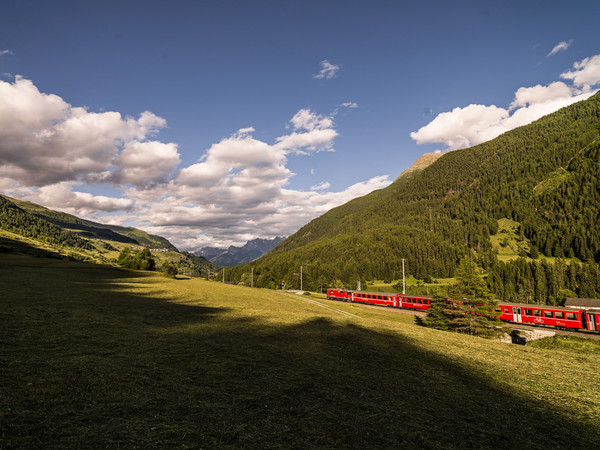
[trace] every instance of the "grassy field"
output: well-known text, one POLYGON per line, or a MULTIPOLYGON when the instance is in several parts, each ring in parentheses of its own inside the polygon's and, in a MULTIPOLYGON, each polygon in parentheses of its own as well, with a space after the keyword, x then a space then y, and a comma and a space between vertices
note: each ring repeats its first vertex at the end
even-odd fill
POLYGON ((102 447, 261 448, 592 448, 600 445, 600 358, 584 347, 540 348, 511 345, 417 327, 411 315, 310 298, 280 292, 238 287, 197 279, 167 279, 154 274, 121 270, 111 267, 0 253, 0 448, 98 448, 102 447))

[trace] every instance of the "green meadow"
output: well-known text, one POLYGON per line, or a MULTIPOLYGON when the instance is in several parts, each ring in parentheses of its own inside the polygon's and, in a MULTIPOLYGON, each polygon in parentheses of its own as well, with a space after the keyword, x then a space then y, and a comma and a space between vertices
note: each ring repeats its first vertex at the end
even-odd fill
POLYGON ((592 448, 600 445, 600 360, 597 353, 575 346, 518 346, 418 327, 411 315, 266 290, 227 285, 193 278, 166 279, 157 274, 123 270, 106 266, 0 253, 0 448, 316 448, 592 448))

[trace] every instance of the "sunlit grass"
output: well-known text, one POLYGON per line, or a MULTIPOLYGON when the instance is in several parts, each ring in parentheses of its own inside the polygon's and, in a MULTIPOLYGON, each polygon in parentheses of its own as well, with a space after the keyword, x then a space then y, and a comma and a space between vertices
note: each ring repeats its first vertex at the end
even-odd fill
POLYGON ((83 264, 0 254, 1 341, 0 406, 0 447, 184 447, 389 448, 406 447, 561 448, 592 447, 600 442, 600 364, 596 353, 578 350, 517 346, 418 327, 411 315, 273 291, 238 287, 192 278, 167 279, 158 275, 83 264))

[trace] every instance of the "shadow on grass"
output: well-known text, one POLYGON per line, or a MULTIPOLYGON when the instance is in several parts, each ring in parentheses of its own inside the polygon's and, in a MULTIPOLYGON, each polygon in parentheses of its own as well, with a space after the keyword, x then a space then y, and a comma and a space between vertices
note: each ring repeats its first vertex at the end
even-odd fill
POLYGON ((225 309, 177 304, 116 289, 115 281, 144 275, 96 266, 87 270, 63 270, 62 261, 53 267, 18 267, 3 263, 0 255, 0 280, 3 286, 1 348, 0 447, 72 447, 295 448, 591 448, 600 443, 600 430, 547 407, 543 402, 519 396, 442 357, 415 347, 407 338, 320 318, 290 326, 273 326, 251 317, 235 319, 225 309))

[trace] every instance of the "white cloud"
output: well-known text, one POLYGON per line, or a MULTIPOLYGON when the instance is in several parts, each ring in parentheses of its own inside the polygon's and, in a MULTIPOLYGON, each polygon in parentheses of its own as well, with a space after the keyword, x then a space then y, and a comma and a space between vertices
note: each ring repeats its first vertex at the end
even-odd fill
POLYGON ((442 143, 450 150, 464 148, 490 140, 511 129, 528 124, 563 107, 590 97, 594 92, 591 87, 600 82, 600 54, 574 64, 575 71, 561 74, 562 79, 572 79, 575 85, 584 89, 573 88, 560 81, 554 82, 546 86, 538 85, 531 87, 522 87, 515 92, 514 99, 508 109, 492 105, 482 105, 472 104, 462 108, 458 107, 449 112, 441 113, 426 125, 409 135, 419 144, 442 143))
POLYGON ((570 46, 573 42, 573 40, 568 41, 570 42, 563 41, 559 42, 548 54, 547 57, 548 57, 552 56, 561 51, 566 51, 570 46))
POLYGON ((358 104, 355 102, 344 102, 346 103, 342 103, 340 106, 353 109, 358 108, 358 104))
POLYGON ((317 74, 313 75, 313 78, 318 79, 331 79, 335 77, 340 67, 331 63, 327 60, 323 60, 320 64, 322 69, 317 74))
POLYGON ((561 78, 568 80, 572 80, 575 85, 586 90, 590 89, 590 87, 600 83, 600 55, 596 55, 584 59, 578 62, 574 63, 573 67, 575 70, 568 72, 561 73, 561 78))
POLYGON ((387 175, 356 184, 341 192, 328 192, 330 185, 324 182, 307 192, 286 188, 294 175, 287 166, 289 157, 331 150, 338 132, 334 127, 334 114, 322 115, 305 108, 297 111, 289 121, 290 131, 270 143, 254 138, 254 127, 243 128, 211 146, 195 164, 181 167, 177 144, 160 142, 151 138, 166 124, 165 120, 147 111, 135 118, 125 117, 114 111, 96 113, 72 106, 58 96, 41 92, 31 81, 18 77, 12 83, 0 82, 0 191, 82 217, 119 223, 136 223, 145 230, 163 235, 182 249, 196 249, 203 245, 240 244, 251 238, 289 235, 320 214, 353 198, 390 184, 387 175), (122 192, 112 197, 85 192, 107 184, 122 192))
POLYGON ((198 163, 182 168, 168 185, 161 185, 142 191, 133 189, 127 194, 136 201, 146 230, 166 236, 179 248, 196 249, 206 245, 242 244, 252 237, 272 237, 292 234, 305 224, 330 209, 371 191, 388 185, 390 181, 387 176, 377 177, 365 182, 356 184, 341 192, 327 192, 330 183, 321 183, 316 189, 306 192, 286 188, 293 173, 286 167, 288 155, 301 153, 298 149, 307 147, 307 143, 316 147, 329 146, 337 132, 331 128, 334 122, 327 116, 321 116, 306 109, 298 111, 290 121, 295 131, 279 138, 272 145, 259 140, 250 135, 255 129, 245 128, 211 146, 198 163))
POLYGON ((329 182, 322 182, 317 185, 312 186, 310 189, 312 190, 310 191, 319 191, 329 189, 331 185, 330 184, 329 182))
POLYGON ((539 103, 544 103, 561 99, 567 99, 573 96, 573 92, 571 88, 564 83, 557 81, 547 86, 537 85, 533 87, 520 87, 515 94, 515 98, 511 105, 511 109, 533 105, 539 103))
POLYGON ((0 82, 0 176, 7 176, 26 186, 42 186, 68 181, 95 181, 114 178, 116 182, 136 183, 142 181, 145 169, 150 181, 158 180, 172 170, 178 159, 175 145, 145 140, 167 124, 165 120, 147 111, 142 113, 137 119, 129 117, 123 118, 119 112, 92 113, 81 107, 73 107, 56 95, 41 93, 31 81, 16 76, 14 83, 0 82), (143 164, 133 155, 140 152, 145 148, 145 155, 153 165, 143 164))
POLYGON ((508 111, 498 107, 472 104, 464 108, 455 108, 450 112, 441 113, 432 122, 409 135, 419 144, 434 143, 443 143, 450 149, 464 148, 474 144, 483 142, 497 136, 502 123, 508 116, 508 111))
POLYGON ((301 109, 294 115, 290 121, 293 125, 294 129, 304 129, 308 131, 311 131, 315 129, 322 129, 331 128, 333 125, 333 120, 329 117, 313 113, 310 109, 301 109))
POLYGON ((11 50, 5 49, 7 50, 0 50, 0 56, 7 55, 13 55, 13 52, 11 50))
POLYGON ((108 181, 117 184, 126 184, 143 187, 166 181, 180 163, 180 159, 176 144, 172 143, 167 144, 156 141, 144 142, 132 141, 126 145, 122 151, 115 160, 116 170, 108 175, 108 181))
POLYGON ((290 121, 295 131, 290 134, 276 138, 275 148, 282 150, 287 153, 307 154, 311 152, 322 151, 332 151, 333 142, 338 133, 333 127, 333 120, 331 116, 324 116, 314 113, 309 109, 301 109, 294 115, 290 121))
MULTIPOLYGON (((333 208, 343 204, 354 198, 365 195, 374 190, 383 188, 390 184, 389 176, 385 175, 373 178, 364 182, 357 183, 340 192, 308 192, 286 189, 282 189, 272 205, 267 205, 266 209, 253 216, 249 214, 242 216, 235 215, 222 217, 215 213, 207 217, 199 210, 195 216, 198 222, 190 221, 187 228, 177 237, 177 231, 174 226, 167 234, 173 237, 175 245, 181 245, 185 242, 191 246, 190 236, 198 236, 190 233, 191 230, 203 229, 208 236, 227 236, 234 239, 234 243, 241 244, 246 242, 249 236, 256 236, 257 229, 264 233, 259 237, 289 236, 311 220, 323 214, 333 208)), ((194 247, 187 248, 199 248, 210 243, 204 236, 200 236, 194 247)), ((189 214, 189 211, 182 211, 182 214, 189 214)))
POLYGON ((81 217, 88 217, 96 215, 99 212, 110 212, 126 210, 130 209, 133 205, 133 201, 129 199, 94 195, 88 193, 72 191, 72 184, 68 182, 63 182, 52 185, 47 185, 35 190, 31 190, 27 193, 23 193, 20 197, 27 200, 43 205, 52 209, 57 209, 81 217))

